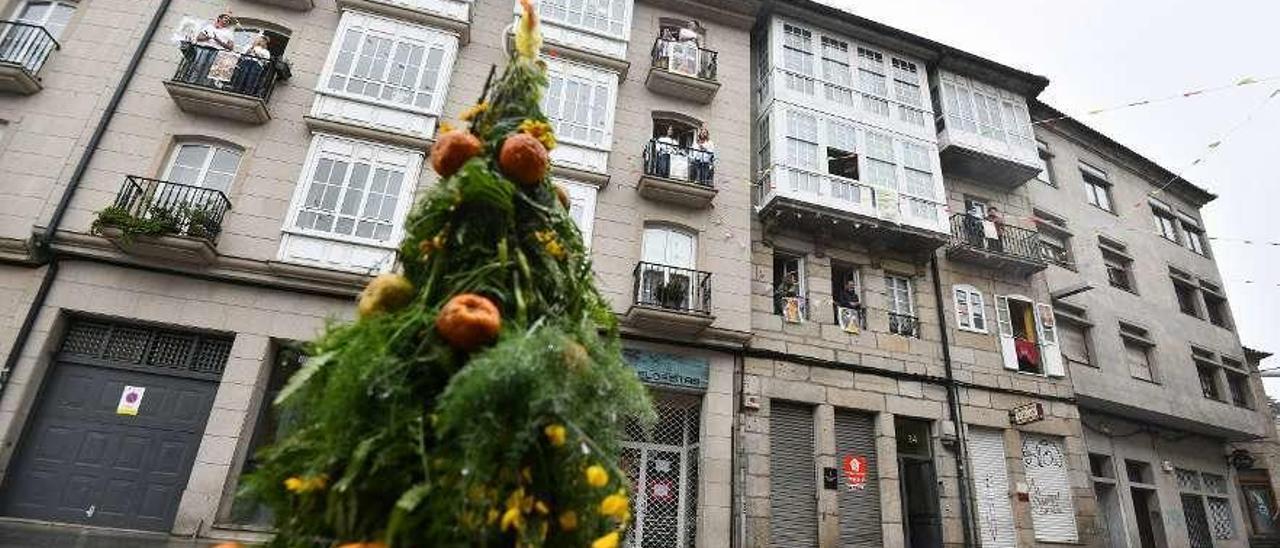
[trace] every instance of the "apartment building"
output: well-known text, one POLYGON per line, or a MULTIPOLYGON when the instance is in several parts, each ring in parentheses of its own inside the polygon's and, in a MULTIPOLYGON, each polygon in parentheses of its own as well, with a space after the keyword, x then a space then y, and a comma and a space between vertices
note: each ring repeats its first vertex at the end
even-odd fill
POLYGON ((1099 517, 1113 546, 1247 546, 1254 505, 1242 506, 1246 498, 1271 489, 1267 473, 1254 467, 1255 459, 1244 443, 1274 434, 1271 415, 1255 372, 1257 359, 1241 346, 1199 210, 1216 197, 1051 107, 1034 103, 1032 118, 1049 121, 1037 125, 1036 135, 1048 168, 1040 182, 1030 184, 1035 219, 1053 262, 1046 272, 1062 345, 1079 408, 1099 517))
MULTIPOLYGON (((480 97, 493 66, 501 66, 518 9, 512 0, 54 0, 6 1, 0 39, 0 231, 4 308, 0 344, 8 357, 0 405, 0 514, 11 517, 218 537, 250 536, 269 522, 260 509, 235 502, 236 479, 277 428, 268 403, 303 358, 296 343, 313 338, 328 320, 350 318, 354 297, 372 274, 393 268, 403 220, 416 195, 434 182, 424 160, 435 133, 480 97), (233 16, 235 52, 224 52, 190 40, 226 10, 233 16)), ((732 1, 542 1, 549 85, 543 104, 557 131, 553 177, 570 192, 573 214, 589 244, 602 290, 623 322, 627 356, 654 391, 661 421, 627 440, 626 466, 638 488, 631 542, 638 546, 725 546, 730 541, 734 364, 750 332, 750 100, 749 50, 756 3, 732 1)))
POLYGON ((1047 266, 1033 222, 1030 186, 1041 168, 1027 103, 1048 85, 1046 79, 812 2, 778 2, 760 16, 753 40, 756 199, 752 233, 753 257, 752 338, 744 365, 740 425, 746 546, 1033 546, 1052 543, 1101 544, 1086 473, 1086 450, 1043 271, 1047 266))

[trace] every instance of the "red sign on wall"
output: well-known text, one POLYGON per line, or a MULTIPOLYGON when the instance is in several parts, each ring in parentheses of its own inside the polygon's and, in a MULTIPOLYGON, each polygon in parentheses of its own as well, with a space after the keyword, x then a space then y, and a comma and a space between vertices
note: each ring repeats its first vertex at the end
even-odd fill
POLYGON ((865 489, 867 477, 867 460, 865 456, 859 455, 847 455, 843 457, 842 468, 846 482, 850 490, 860 491, 865 489))

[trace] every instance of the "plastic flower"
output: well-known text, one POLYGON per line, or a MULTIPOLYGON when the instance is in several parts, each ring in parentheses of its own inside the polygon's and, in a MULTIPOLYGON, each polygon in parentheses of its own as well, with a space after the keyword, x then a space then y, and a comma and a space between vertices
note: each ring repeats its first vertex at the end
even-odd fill
POLYGON ((473 105, 463 112, 459 117, 462 121, 471 121, 477 116, 487 111, 489 107, 488 102, 482 102, 473 105))
POLYGON ((523 14, 515 32, 515 49, 519 54, 528 59, 536 59, 542 44, 542 39, 539 27, 539 22, 531 0, 520 0, 523 14))
POLYGON ((576 512, 569 510, 560 514, 558 518, 558 522, 560 529, 566 532, 573 532, 578 526, 578 518, 576 512))
POLYGON ((524 119, 518 127, 518 131, 528 134, 538 139, 548 151, 554 149, 557 144, 553 129, 547 122, 530 119, 524 119))
POLYGON ((629 505, 627 497, 621 494, 613 494, 608 496, 600 503, 599 510, 602 515, 616 518, 620 520, 625 520, 629 511, 629 505))
POLYGON ((441 122, 438 126, 438 134, 442 134, 447 133, 455 129, 453 125, 447 122, 441 122))
POLYGON ((565 426, 558 424, 550 424, 545 427, 543 431, 550 444, 555 447, 559 447, 564 445, 567 433, 565 426))
POLYGON ((534 504, 534 510, 540 514, 545 515, 549 514, 550 510, 548 505, 543 501, 538 500, 534 504))
POLYGON ((592 487, 603 487, 609 482, 609 474, 601 465, 592 465, 585 470, 585 477, 588 485, 592 487))
POLYGON ((616 548, 619 544, 619 534, 617 531, 613 531, 597 539, 592 543, 591 548, 616 548))
POLYGON ((290 477, 283 482, 286 489, 292 492, 300 494, 315 491, 322 490, 327 486, 328 476, 323 474, 306 477, 290 477))
POLYGON ((490 508, 487 512, 486 519, 486 523, 490 525, 496 524, 500 516, 499 511, 495 508, 490 508))
POLYGON ((303 480, 297 476, 288 478, 284 481, 284 485, 287 490, 296 493, 301 491, 303 484, 303 480))

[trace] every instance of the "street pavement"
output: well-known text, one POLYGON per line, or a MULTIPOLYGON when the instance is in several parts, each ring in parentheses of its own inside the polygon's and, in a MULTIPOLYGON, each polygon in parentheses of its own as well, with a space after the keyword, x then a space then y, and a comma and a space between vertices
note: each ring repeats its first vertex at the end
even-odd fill
POLYGON ((217 543, 206 540, 192 540, 159 533, 147 533, 86 528, 70 525, 55 525, 38 523, 0 521, 0 548, 209 548, 217 543))

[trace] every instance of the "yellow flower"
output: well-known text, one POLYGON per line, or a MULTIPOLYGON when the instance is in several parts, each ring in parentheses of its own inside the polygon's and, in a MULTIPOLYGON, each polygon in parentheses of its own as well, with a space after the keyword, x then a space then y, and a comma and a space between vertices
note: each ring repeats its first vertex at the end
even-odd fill
POLYGON ((569 510, 562 513, 558 518, 560 529, 566 532, 573 532, 578 526, 578 518, 576 512, 569 510))
POLYGON ((539 514, 544 515, 549 514, 549 508, 547 504, 543 501, 538 500, 534 504, 534 508, 539 514))
POLYGON ((551 445, 555 447, 560 447, 565 443, 566 437, 566 429, 563 425, 557 424, 552 424, 544 427, 544 433, 551 445))
POLYGON ((524 483, 532 483, 532 473, 530 467, 526 466, 521 469, 520 474, 521 472, 521 477, 524 483))
POLYGON ((531 119, 524 119, 518 127, 518 131, 528 134, 538 139, 541 144, 549 151, 555 148, 557 144, 553 129, 547 122, 539 121, 531 119))
POLYGON ((624 520, 629 512, 629 504, 626 496, 618 494, 612 494, 605 498, 600 504, 599 511, 603 515, 624 520))
POLYGON ((284 481, 284 485, 287 490, 296 493, 301 491, 304 484, 302 479, 297 477, 290 477, 284 481))
POLYGON ((442 134, 451 131, 455 129, 453 125, 447 122, 441 122, 438 127, 438 133, 442 134))
POLYGON ((480 114, 482 114, 488 110, 489 106, 488 102, 481 102, 470 107, 461 114, 459 118, 464 121, 470 121, 480 114))
POLYGON ((523 529, 523 517, 518 508, 510 507, 502 516, 500 526, 501 530, 506 531, 514 528, 518 530, 523 529))
POLYGON ((592 465, 585 470, 585 477, 588 484, 592 487, 603 487, 608 483, 609 479, 608 473, 601 465, 592 465))
POLYGON ((544 250, 555 259, 563 259, 567 254, 562 244, 561 244, 554 231, 550 230, 539 231, 534 233, 535 238, 538 242, 543 244, 544 250))
POLYGON ((292 492, 300 494, 314 491, 323 490, 327 485, 328 476, 324 474, 307 477, 290 477, 283 482, 286 489, 292 492))
POLYGON ((487 511, 486 520, 487 524, 492 525, 498 521, 500 514, 496 508, 491 508, 487 511))
POLYGON ((615 531, 607 534, 597 539, 592 543, 591 548, 617 548, 619 541, 619 533, 615 531))

